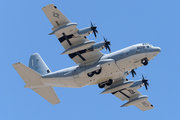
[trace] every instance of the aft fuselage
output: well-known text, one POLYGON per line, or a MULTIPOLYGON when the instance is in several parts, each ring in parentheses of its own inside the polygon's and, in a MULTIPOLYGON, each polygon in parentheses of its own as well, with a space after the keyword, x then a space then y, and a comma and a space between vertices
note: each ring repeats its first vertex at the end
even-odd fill
POLYGON ((121 76, 126 72, 138 67, 143 66, 142 61, 143 60, 149 61, 153 59, 161 50, 159 47, 153 47, 152 45, 148 44, 137 44, 132 46, 131 46, 117 51, 109 54, 105 54, 96 62, 90 65, 84 66, 76 66, 64 69, 41 76, 43 77, 42 81, 44 85, 56 87, 64 87, 77 88, 89 85, 92 85, 97 84, 110 79, 115 79, 121 76))

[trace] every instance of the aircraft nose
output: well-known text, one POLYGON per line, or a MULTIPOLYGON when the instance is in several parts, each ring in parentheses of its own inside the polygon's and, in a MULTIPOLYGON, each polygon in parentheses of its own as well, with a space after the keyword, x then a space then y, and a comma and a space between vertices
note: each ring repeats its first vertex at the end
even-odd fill
POLYGON ((155 46, 154 51, 160 53, 161 52, 161 48, 160 47, 156 47, 155 46))
POLYGON ((157 51, 160 52, 161 52, 161 48, 159 47, 157 47, 157 51))

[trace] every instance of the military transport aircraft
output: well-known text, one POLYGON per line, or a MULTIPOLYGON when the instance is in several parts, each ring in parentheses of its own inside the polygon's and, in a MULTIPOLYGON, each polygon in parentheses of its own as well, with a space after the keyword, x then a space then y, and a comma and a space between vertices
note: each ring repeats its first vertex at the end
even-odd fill
POLYGON ((105 48, 111 52, 109 45, 111 44, 105 37, 103 42, 97 43, 93 41, 88 40, 87 36, 91 33, 94 33, 95 37, 98 32, 95 27, 91 21, 91 26, 80 30, 76 29, 77 23, 73 23, 69 20, 59 11, 57 7, 52 4, 42 7, 42 9, 53 26, 52 31, 49 35, 55 34, 65 50, 60 54, 68 54, 71 59, 78 65, 76 66, 60 70, 52 73, 38 53, 31 55, 29 62, 29 68, 20 62, 13 64, 13 66, 19 74, 26 84, 24 88, 30 88, 33 90, 52 104, 61 103, 52 87, 59 87, 78 88, 83 87, 89 85, 94 85, 98 84, 99 87, 105 89, 101 94, 111 93, 123 101, 127 99, 127 102, 121 106, 121 107, 134 105, 143 111, 148 110, 154 108, 152 104, 147 100, 148 96, 143 95, 137 90, 143 86, 147 89, 148 81, 143 75, 141 80, 135 81, 126 79, 126 76, 132 73, 133 77, 136 73, 134 69, 144 65, 145 67, 149 61, 153 59, 161 50, 160 48, 147 43, 142 43, 134 45, 128 47, 112 53, 108 54, 102 54, 100 51, 105 48))

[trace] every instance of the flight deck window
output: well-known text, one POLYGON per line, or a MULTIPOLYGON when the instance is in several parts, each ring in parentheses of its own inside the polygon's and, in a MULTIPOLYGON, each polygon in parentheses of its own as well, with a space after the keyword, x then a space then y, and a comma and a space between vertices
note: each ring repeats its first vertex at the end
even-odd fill
POLYGON ((146 47, 149 48, 149 46, 146 47))

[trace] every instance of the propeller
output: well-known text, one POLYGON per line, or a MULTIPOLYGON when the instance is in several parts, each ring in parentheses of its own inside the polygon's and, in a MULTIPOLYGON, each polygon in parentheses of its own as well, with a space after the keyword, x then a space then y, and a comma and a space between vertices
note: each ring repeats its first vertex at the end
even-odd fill
POLYGON ((93 32, 96 39, 97 37, 98 36, 95 34, 99 32, 95 29, 98 27, 94 26, 93 25, 91 21, 91 29, 93 32))
POLYGON ((108 49, 111 54, 111 50, 109 46, 110 44, 111 46, 110 41, 107 41, 107 40, 108 39, 103 36, 105 44, 105 49, 107 50, 108 49))
POLYGON ((148 80, 144 78, 143 74, 142 77, 142 81, 145 86, 145 87, 148 92, 148 88, 147 85, 149 86, 148 81, 147 83, 148 80))
POLYGON ((130 71, 130 74, 131 72, 133 79, 135 74, 137 77, 137 75, 134 69, 133 69, 130 71))

